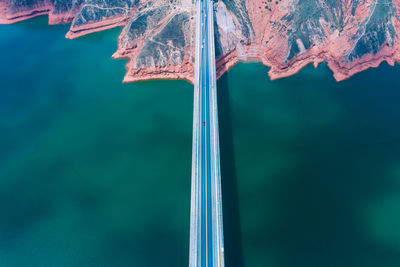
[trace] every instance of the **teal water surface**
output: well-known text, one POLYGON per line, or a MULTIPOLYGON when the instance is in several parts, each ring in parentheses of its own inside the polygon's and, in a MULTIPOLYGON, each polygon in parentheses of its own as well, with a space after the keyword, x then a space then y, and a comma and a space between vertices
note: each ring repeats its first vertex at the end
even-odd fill
POLYGON ((310 65, 294 76, 271 82, 265 75, 267 68, 257 64, 243 64, 235 67, 218 82, 219 97, 222 187, 223 192, 226 257, 226 266, 317 267, 391 267, 400 266, 400 168, 400 68, 384 64, 377 69, 368 70, 340 83, 335 82, 329 69, 323 64, 316 70, 310 65))
MULTIPOLYGON (((63 38, 69 26, 48 26, 45 18, 37 18, 29 21, 0 27, 0 266, 188 266, 188 261, 193 87, 185 81, 154 81, 122 85, 125 61, 111 59, 120 29, 111 30, 72 40, 63 38)), ((219 80, 218 85, 226 266, 231 267, 342 267, 389 267, 400 266, 400 98, 400 68, 384 65, 358 74, 347 81, 336 83, 325 64, 317 68, 307 67, 294 76, 271 82, 266 74, 267 68, 257 63, 237 65, 219 80)))
POLYGON ((188 258, 191 160, 192 104, 193 93, 191 85, 183 81, 157 81, 122 85, 125 62, 110 59, 116 48, 119 29, 99 33, 72 41, 64 38, 68 26, 48 26, 45 18, 38 18, 33 20, 13 25, 0 27, 0 82, 0 266, 187 266, 188 258))

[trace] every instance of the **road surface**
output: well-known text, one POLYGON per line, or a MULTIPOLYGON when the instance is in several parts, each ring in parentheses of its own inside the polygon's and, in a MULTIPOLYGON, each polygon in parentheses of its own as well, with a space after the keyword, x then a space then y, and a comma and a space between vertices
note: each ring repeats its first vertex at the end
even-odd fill
POLYGON ((221 185, 219 151, 218 120, 215 63, 213 2, 209 0, 197 0, 197 9, 196 46, 195 77, 194 109, 193 132, 192 186, 191 215, 190 260, 189 267, 224 267, 224 255, 222 218, 221 185))

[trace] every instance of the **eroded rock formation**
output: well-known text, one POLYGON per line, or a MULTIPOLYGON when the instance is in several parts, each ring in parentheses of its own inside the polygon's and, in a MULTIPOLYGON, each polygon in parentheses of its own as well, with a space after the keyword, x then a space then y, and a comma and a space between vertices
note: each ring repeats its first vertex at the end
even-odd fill
MULTIPOLYGON (((321 62, 327 62, 337 81, 342 80, 369 67, 376 67, 383 61, 393 64, 400 61, 399 41, 400 23, 400 0, 218 0, 215 4, 217 72, 219 76, 236 63, 251 59, 260 61, 271 68, 268 75, 273 79, 292 75, 309 63, 317 65, 321 62)), ((89 33, 119 26, 123 26, 119 41, 119 47, 113 57, 118 58, 129 58, 125 82, 157 78, 179 78, 194 81, 194 52, 196 12, 194 0, 8 0, 0 0, 0 23, 12 23, 48 13, 50 24, 72 23, 66 38, 75 38, 89 33)))

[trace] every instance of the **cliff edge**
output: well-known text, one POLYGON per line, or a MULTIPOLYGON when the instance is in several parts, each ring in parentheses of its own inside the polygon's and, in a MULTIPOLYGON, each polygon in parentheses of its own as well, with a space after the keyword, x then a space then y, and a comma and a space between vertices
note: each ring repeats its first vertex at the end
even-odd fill
MULTIPOLYGON (((392 65, 400 61, 399 41, 400 23, 400 0, 216 0, 215 5, 215 31, 217 66, 217 76, 221 75, 239 61, 257 60, 270 67, 269 76, 273 79, 290 76, 311 62, 315 66, 322 62, 327 62, 337 81, 346 79, 356 73, 371 67, 377 67, 381 62, 385 61, 392 65)), ((114 53, 113 58, 129 58, 124 82, 152 79, 183 79, 194 81, 194 60, 196 11, 194 0, 26 0, 0 0, 0 24, 12 23, 47 14, 49 18, 49 24, 72 23, 66 38, 74 38, 94 32, 120 26, 123 28, 118 41, 118 50, 114 53)))

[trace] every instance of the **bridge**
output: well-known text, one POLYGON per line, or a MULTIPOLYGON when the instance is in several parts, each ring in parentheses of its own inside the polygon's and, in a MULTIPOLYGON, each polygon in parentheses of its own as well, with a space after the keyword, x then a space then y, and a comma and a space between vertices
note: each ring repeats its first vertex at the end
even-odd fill
POLYGON ((219 139, 216 82, 214 38, 214 16, 212 0, 197 0, 196 45, 194 98, 193 132, 192 165, 191 208, 189 267, 224 267, 224 250, 221 193, 221 183, 219 149, 219 139))

